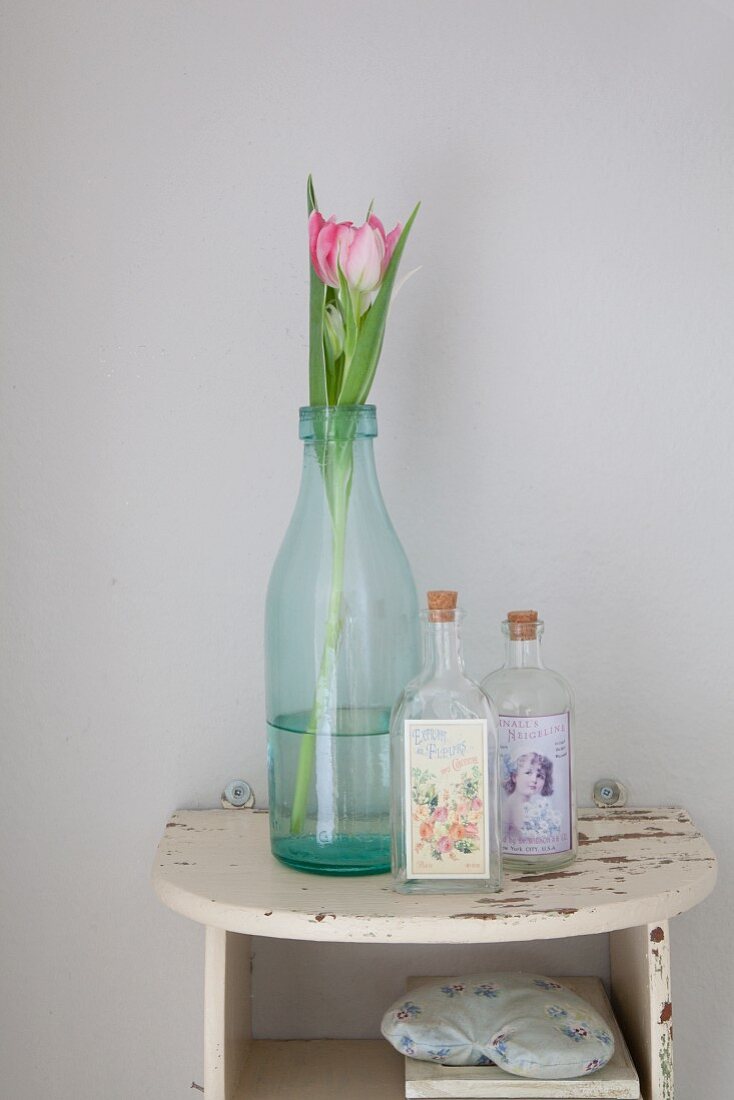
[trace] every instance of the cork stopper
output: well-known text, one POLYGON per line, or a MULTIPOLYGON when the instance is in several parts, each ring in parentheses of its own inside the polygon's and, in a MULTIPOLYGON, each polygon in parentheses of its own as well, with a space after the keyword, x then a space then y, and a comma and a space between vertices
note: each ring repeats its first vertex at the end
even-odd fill
POLYGON ((427 592, 428 603, 429 621, 434 622, 454 622, 457 604, 458 592, 449 590, 436 590, 427 592))
POLYGON ((523 611, 510 611, 507 615, 507 620, 509 624, 509 635, 512 640, 534 640, 537 636, 538 611, 533 610, 525 610, 523 611))

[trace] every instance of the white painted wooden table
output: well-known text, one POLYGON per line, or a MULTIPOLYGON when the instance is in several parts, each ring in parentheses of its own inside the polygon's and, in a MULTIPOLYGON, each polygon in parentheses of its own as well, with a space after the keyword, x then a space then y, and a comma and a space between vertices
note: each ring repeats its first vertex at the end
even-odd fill
POLYGON ((250 1006, 250 936, 331 942, 407 943, 472 943, 519 941, 610 933, 612 1002, 639 1073, 643 1100, 673 1100, 672 1017, 668 920, 704 899, 714 887, 717 860, 683 809, 580 810, 580 856, 568 869, 540 875, 507 874, 500 894, 405 896, 391 891, 389 876, 341 879, 301 874, 278 863, 270 854, 267 814, 244 810, 181 811, 172 815, 159 846, 153 870, 155 892, 168 907, 206 926, 205 1021, 205 1100, 335 1100, 348 1095, 351 1100, 399 1100, 404 1094, 403 1059, 382 1040, 251 1041, 250 1006))

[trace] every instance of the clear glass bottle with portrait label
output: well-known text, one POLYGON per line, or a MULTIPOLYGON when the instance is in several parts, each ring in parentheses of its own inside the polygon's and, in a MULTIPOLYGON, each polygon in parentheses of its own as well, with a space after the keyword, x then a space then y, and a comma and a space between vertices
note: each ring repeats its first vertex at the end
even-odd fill
POLYGON ((422 612, 424 659, 422 673, 408 684, 393 709, 391 724, 392 864, 395 890, 407 893, 451 893, 500 890, 502 876, 500 842, 497 723, 493 707, 482 689, 464 673, 459 624, 464 614, 456 607, 457 593, 448 591, 428 592, 428 609, 422 612))
POLYGON ((541 872, 564 867, 576 858, 578 846, 577 810, 574 783, 573 753, 575 737, 573 693, 565 678, 543 666, 541 643, 544 626, 536 611, 511 611, 502 626, 506 639, 506 664, 482 680, 482 687, 497 708, 498 718, 503 863, 507 869, 541 872))

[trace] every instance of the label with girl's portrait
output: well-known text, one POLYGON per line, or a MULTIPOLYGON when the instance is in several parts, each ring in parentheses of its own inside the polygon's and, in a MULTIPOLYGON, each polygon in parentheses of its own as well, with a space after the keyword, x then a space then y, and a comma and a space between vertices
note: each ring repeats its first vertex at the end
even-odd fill
POLYGON ((502 816, 502 849, 506 855, 531 856, 560 854, 572 848, 571 830, 570 717, 567 713, 544 716, 499 716, 502 816))

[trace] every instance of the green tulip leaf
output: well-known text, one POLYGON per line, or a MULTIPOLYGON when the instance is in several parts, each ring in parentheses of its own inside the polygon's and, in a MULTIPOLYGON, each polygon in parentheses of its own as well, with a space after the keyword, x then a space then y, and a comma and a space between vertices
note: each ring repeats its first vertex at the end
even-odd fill
POLYGON ((312 176, 309 174, 307 182, 307 209, 309 216, 313 211, 318 209, 318 205, 316 199, 312 176))

